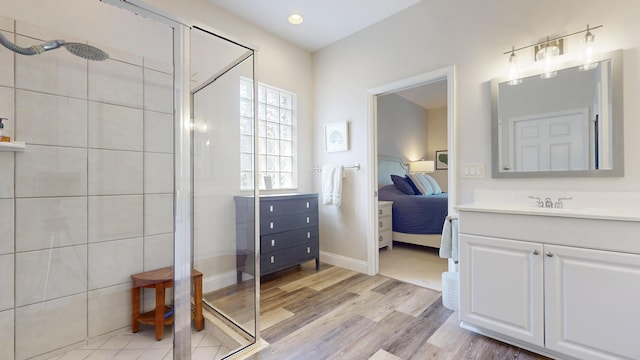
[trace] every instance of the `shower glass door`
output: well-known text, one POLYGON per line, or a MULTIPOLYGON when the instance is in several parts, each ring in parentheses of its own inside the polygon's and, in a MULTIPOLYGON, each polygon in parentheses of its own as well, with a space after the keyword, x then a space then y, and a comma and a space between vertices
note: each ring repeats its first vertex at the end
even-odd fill
POLYGON ((224 335, 217 337, 222 341, 229 341, 222 347, 230 354, 254 343, 257 337, 256 319, 257 315, 257 280, 255 276, 256 251, 255 246, 255 225, 254 148, 253 102, 246 99, 254 99, 254 51, 194 26, 191 30, 191 87, 193 142, 192 164, 193 174, 193 268, 203 273, 203 299, 206 315, 224 335))

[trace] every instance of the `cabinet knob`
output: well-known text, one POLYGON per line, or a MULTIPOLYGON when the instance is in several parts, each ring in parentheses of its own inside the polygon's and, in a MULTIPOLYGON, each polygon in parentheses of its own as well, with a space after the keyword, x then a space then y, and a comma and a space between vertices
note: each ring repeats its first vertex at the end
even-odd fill
POLYGON ((307 232, 307 238, 310 239, 311 237, 311 233, 309 232, 307 232))
POLYGON ((553 254, 549 251, 548 251, 545 253, 547 257, 553 257, 553 254))
POLYGON ((272 222, 270 222, 270 229, 273 229, 274 227, 274 223, 272 222))
POLYGON ((273 256, 271 256, 270 259, 271 264, 273 264, 275 261, 275 257, 273 256))
POLYGON ((309 209, 310 207, 310 203, 308 202, 306 202, 306 208, 309 209))
POLYGON ((381 209, 379 209, 379 215, 382 215, 383 214, 383 210, 381 209))
POLYGON ((381 222, 379 222, 379 227, 382 228, 383 227, 383 223, 381 222))
POLYGON ((306 220, 307 224, 311 223, 310 222, 310 217, 307 217, 306 220))
POLYGON ((311 252, 310 247, 307 247, 307 253, 310 254, 311 252))
POLYGON ((271 242, 271 246, 274 247, 275 245, 275 239, 272 239, 271 242))
POLYGON ((535 248, 532 252, 533 255, 539 255, 539 251, 536 249, 535 248))
POLYGON ((381 234, 379 237, 379 242, 382 242, 383 241, 383 237, 381 234))
POLYGON ((274 209, 273 205, 270 205, 269 207, 269 211, 272 212, 274 211, 274 209))

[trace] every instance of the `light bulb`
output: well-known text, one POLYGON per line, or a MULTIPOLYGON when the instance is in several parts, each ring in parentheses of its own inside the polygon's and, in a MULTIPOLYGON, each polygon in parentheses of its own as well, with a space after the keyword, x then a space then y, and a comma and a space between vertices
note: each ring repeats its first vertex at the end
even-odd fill
POLYGON ((508 85, 517 85, 521 83, 522 83, 522 79, 519 78, 519 72, 518 59, 515 53, 515 51, 513 47, 512 46, 512 51, 509 57, 509 78, 508 85))
POLYGON ((587 25, 587 31, 583 39, 582 50, 580 56, 580 61, 582 64, 578 69, 584 71, 592 69, 597 67, 597 62, 594 61, 595 50, 594 43, 595 36, 591 32, 589 29, 589 25, 587 25))

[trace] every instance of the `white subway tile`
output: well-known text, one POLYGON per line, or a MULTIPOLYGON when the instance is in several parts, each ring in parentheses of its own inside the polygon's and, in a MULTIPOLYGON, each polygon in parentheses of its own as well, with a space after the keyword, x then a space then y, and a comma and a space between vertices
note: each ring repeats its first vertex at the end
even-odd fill
POLYGON ((15 346, 16 359, 25 359, 84 341, 87 336, 87 293, 71 296, 18 308, 15 311, 15 346), (42 329, 46 329, 45 334, 42 329))
POLYGON ((0 237, 0 255, 5 254, 14 253, 14 203, 13 199, 0 199, 0 227, 2 234, 0 237))
POLYGON ((14 154, 13 152, 0 152, 0 199, 5 198, 14 198, 14 171, 15 167, 14 154))
POLYGON ((16 306, 21 306, 49 300, 85 292, 87 288, 86 274, 87 270, 87 245, 80 245, 67 247, 25 252, 16 254, 16 306))
POLYGON ((74 196, 83 196, 87 194, 87 149, 31 145, 23 152, 16 153, 16 197, 74 196))
MULTIPOLYGON (((15 57, 15 69, 16 87, 24 89, 52 94, 77 98, 86 98, 87 94, 87 60, 77 57, 62 49, 57 49, 42 54, 31 56, 19 56, 15 57)), ((18 35, 16 41, 18 46, 29 47, 42 41, 18 35)))
POLYGON ((173 74, 173 66, 172 59, 167 59, 166 61, 154 59, 153 58, 145 57, 144 60, 144 68, 150 69, 169 74, 173 74))
POLYGON ((144 235, 153 235, 173 232, 173 194, 153 194, 144 196, 144 235))
POLYGON ((120 240, 89 244, 89 290, 93 290, 113 285, 130 283, 130 275, 143 271, 143 238, 136 238, 132 239, 120 240))
POLYGON ((88 292, 88 319, 89 337, 95 337, 131 325, 131 285, 127 283, 88 292))
POLYGON ((156 152, 171 153, 173 152, 173 134, 174 130, 173 115, 152 111, 145 110, 144 113, 144 151, 156 152))
POLYGON ((87 147, 87 108, 85 100, 21 90, 16 90, 16 136, 22 141, 32 144, 50 145, 76 147, 87 147))
POLYGON ((0 292, 0 311, 7 310, 13 308, 14 304, 14 255, 0 255, 0 289, 3 289, 0 292))
POLYGON ((122 150, 143 151, 143 111, 135 108, 93 102, 89 102, 89 147, 93 148, 122 150))
POLYGON ((133 195, 129 196, 105 196, 89 197, 89 242, 97 242, 120 239, 139 237, 143 236, 143 199, 142 195, 133 195))
POLYGON ((56 198, 24 198, 16 199, 16 247, 18 252, 47 249, 51 247, 56 247, 86 244, 87 238, 87 197, 58 197, 56 198))
POLYGON ((109 59, 109 60, 97 62, 90 62, 89 67, 89 99, 95 101, 138 108, 142 108, 143 102, 143 73, 141 67, 109 59))
MULTIPOLYGON (((0 85, 14 87, 14 65, 15 53, 8 49, 3 46, 0 49, 0 64, 3 64, 0 68, 0 85)), ((11 32, 1 31, 2 33, 8 40, 13 41, 15 35, 11 32)), ((0 26, 5 23, 0 21, 0 26)))
POLYGON ((14 315, 14 310, 8 310, 6 311, 0 311, 0 348, 7 359, 14 359, 14 330, 15 326, 14 315))
POLYGON ((171 75, 153 70, 148 69, 144 69, 144 110, 152 110, 167 113, 173 113, 173 78, 171 75))
POLYGON ((0 16, 0 29, 12 32, 14 31, 14 20, 10 18, 4 16, 0 16))
MULTIPOLYGON (((17 141, 15 140, 25 141, 21 139, 16 139, 16 120, 14 110, 14 89, 8 87, 0 86, 0 117, 8 120, 3 120, 4 128, 1 132, 6 136, 10 136, 12 141, 17 141)), ((1 71, 0 72, 0 76, 2 76, 1 71)), ((0 61, 2 61, 1 57, 0 61)))
POLYGON ((89 149, 89 171, 88 190, 90 195, 142 194, 143 187, 143 156, 141 152, 103 150, 89 149))
POLYGON ((147 271, 170 266, 173 266, 173 233, 158 235, 146 236, 144 240, 144 270, 147 271))
POLYGON ((173 193, 173 154, 149 153, 145 153, 144 158, 144 189, 145 193, 173 193))

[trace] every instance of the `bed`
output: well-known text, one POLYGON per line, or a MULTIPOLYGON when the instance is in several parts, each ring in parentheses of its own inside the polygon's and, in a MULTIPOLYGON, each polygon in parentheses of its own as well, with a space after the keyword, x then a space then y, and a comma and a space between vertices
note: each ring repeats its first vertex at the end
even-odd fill
POLYGON ((440 248, 442 228, 448 212, 448 198, 447 193, 432 195, 408 195, 396 187, 391 180, 391 174, 404 178, 407 173, 407 167, 401 159, 385 156, 380 156, 378 162, 378 200, 384 200, 393 201, 392 211, 393 215, 393 229, 392 240, 394 241, 438 248, 440 248))

